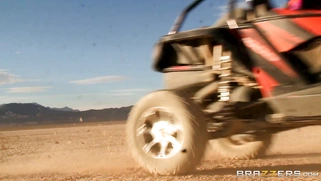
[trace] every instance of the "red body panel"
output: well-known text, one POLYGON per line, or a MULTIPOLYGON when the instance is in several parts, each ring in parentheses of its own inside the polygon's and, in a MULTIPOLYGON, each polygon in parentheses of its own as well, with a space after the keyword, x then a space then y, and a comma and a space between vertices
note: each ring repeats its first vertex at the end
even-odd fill
POLYGON ((240 31, 243 41, 245 45, 246 46, 256 53, 261 56, 275 66, 291 77, 298 77, 298 76, 294 70, 276 53, 268 46, 267 46, 265 42, 260 36, 254 29, 244 29, 240 31))
MULTIPOLYGON (((321 17, 303 17, 299 18, 294 18, 290 20, 295 23, 301 27, 305 29, 316 36, 321 36, 321 17)), ((317 14, 321 14, 321 10, 297 10, 279 9, 274 9, 273 11, 281 15, 286 15, 305 14, 312 13, 317 14)))
POLYGON ((191 68, 191 66, 172 66, 171 69, 178 71, 190 70, 191 68))
POLYGON ((305 40, 297 36, 286 31, 281 28, 278 27, 267 21, 265 22, 261 22, 256 24, 263 32, 268 40, 272 43, 275 48, 280 52, 285 52, 290 50, 291 49, 292 49, 305 41, 305 40))
MULTIPOLYGON (((240 29, 240 34, 245 45, 247 47, 254 52, 259 55, 266 60, 289 76, 294 78, 299 76, 298 75, 271 47, 267 45, 265 41, 258 33, 255 29, 242 29, 241 31, 240 29)), ((267 73, 262 69, 258 68, 255 68, 252 70, 258 83, 261 87, 261 92, 264 97, 271 96, 271 93, 273 89, 273 87, 279 85, 279 83, 275 80, 267 73)))
POLYGON ((263 97, 267 97, 271 96, 271 93, 274 88, 274 87, 279 85, 279 83, 275 80, 267 73, 261 69, 259 68, 253 68, 253 72, 256 80, 261 87, 260 88, 261 94, 262 92, 263 97))

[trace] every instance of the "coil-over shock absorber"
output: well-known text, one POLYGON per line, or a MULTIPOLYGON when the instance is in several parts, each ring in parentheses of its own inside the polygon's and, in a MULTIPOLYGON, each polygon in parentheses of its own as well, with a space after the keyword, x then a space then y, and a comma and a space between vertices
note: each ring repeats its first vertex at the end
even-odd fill
POLYGON ((223 56, 220 57, 220 72, 221 72, 219 76, 220 78, 218 90, 219 95, 218 93, 219 101, 222 102, 229 102, 230 98, 231 84, 232 67, 232 63, 231 59, 230 52, 225 53, 224 51, 223 56))
POLYGON ((234 118, 233 109, 233 108, 230 104, 230 94, 232 90, 232 86, 231 84, 233 80, 232 79, 232 63, 231 52, 229 51, 223 51, 222 46, 216 46, 218 47, 214 47, 214 70, 218 72, 219 80, 217 93, 218 99, 218 101, 222 103, 223 105, 222 110, 219 111, 219 113, 214 115, 214 119, 225 120, 229 120, 234 118))
POLYGON ((213 54, 214 62, 213 69, 219 74, 219 78, 218 97, 220 102, 229 102, 230 98, 231 84, 230 86, 232 79, 232 67, 231 52, 229 51, 224 51, 222 45, 216 45, 213 50, 214 56, 213 54))

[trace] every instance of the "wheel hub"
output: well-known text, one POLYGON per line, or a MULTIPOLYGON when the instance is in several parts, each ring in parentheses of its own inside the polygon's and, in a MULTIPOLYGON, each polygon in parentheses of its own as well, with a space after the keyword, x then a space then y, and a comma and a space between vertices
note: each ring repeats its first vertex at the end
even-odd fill
POLYGON ((137 129, 137 134, 138 140, 143 134, 142 140, 143 142, 142 149, 145 153, 154 158, 165 159, 173 156, 179 152, 182 147, 183 139, 182 130, 180 125, 174 123, 173 116, 169 111, 166 111, 158 109, 150 111, 142 116, 144 123, 141 127, 137 129))
POLYGON ((156 122, 153 126, 151 132, 151 134, 154 138, 159 137, 164 137, 173 135, 176 131, 177 133, 177 128, 172 124, 168 121, 158 121, 160 122, 156 122))

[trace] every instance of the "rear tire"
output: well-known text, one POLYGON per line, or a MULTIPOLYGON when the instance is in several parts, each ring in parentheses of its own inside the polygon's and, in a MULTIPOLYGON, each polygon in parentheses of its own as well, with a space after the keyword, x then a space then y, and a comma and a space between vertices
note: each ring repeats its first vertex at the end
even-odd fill
POLYGON ((126 129, 127 143, 132 157, 136 162, 140 166, 150 173, 161 175, 180 175, 193 171, 200 162, 203 156, 208 139, 208 135, 206 127, 206 123, 202 111, 191 100, 181 93, 163 90, 150 93, 144 97, 132 108, 127 121, 126 129), (171 139, 165 149, 172 147, 169 152, 161 151, 161 144, 171 139), (159 142, 153 146, 149 146, 151 142, 156 140, 159 142), (177 128, 175 134, 169 130, 173 128, 177 128), (157 133, 162 133, 163 137, 156 137, 157 133), (141 129, 143 125, 144 127, 143 131, 137 131, 141 129), (172 121, 165 121, 168 117, 172 121), (167 125, 162 128, 161 124, 167 125), (160 132, 156 132, 156 131, 159 127, 160 132), (177 142, 173 141, 174 137, 177 142), (140 136, 141 132, 144 136, 140 136), (150 139, 147 144, 148 137, 150 139), (146 151, 146 146, 149 149, 146 151), (158 141, 163 139, 164 141, 158 141), (174 142, 176 146, 174 148, 174 142))
MULTIPOLYGON (((225 130, 223 131, 228 133, 232 136, 215 139, 209 141, 210 152, 213 152, 227 158, 246 159, 250 159, 262 157, 265 155, 267 150, 270 146, 272 142, 273 138, 273 134, 265 130, 254 130, 250 133, 236 134, 235 130, 242 127, 247 126, 242 124, 242 120, 232 120, 233 125, 225 130), (238 139, 232 139, 236 137, 238 139)), ((260 98, 260 94, 258 94, 257 90, 246 87, 239 87, 232 91, 231 98, 231 102, 248 102, 255 101, 260 98)), ((217 111, 220 111, 224 106, 221 102, 215 102, 210 109, 217 111)), ((266 112, 260 112, 250 119, 257 119, 257 121, 260 121, 261 117, 266 115, 266 112)))
POLYGON ((230 137, 221 138, 212 140, 209 140, 209 144, 211 148, 211 152, 212 151, 226 158, 243 159, 250 159, 259 158, 265 156, 267 150, 271 144, 272 143, 273 135, 267 132, 256 132, 258 133, 246 134, 242 134, 234 135, 230 137), (242 142, 240 143, 232 139, 232 137, 238 137, 238 141, 242 142))

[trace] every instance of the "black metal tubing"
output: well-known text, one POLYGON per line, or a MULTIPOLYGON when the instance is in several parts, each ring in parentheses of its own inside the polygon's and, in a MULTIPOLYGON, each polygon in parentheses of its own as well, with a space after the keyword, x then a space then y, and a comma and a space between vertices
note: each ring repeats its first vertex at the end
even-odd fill
MULTIPOLYGON (((180 29, 188 13, 202 2, 205 0, 195 0, 195 1, 185 8, 175 21, 173 26, 168 34, 173 34, 177 33, 180 29)), ((280 15, 270 16, 258 18, 254 20, 242 22, 245 23, 252 23, 268 21, 281 19, 292 18, 314 17, 320 17, 321 15, 320 13, 306 13, 308 14, 292 15, 280 15)), ((229 7, 230 17, 228 18, 232 19, 234 18, 234 14, 235 4, 236 0, 229 0, 229 7)))
POLYGON ((182 11, 182 12, 177 18, 174 23, 174 24, 171 29, 169 33, 170 34, 174 34, 178 32, 182 25, 188 13, 202 2, 205 0, 196 0, 192 3, 182 11))
MULTIPOLYGON (((234 130, 233 134, 242 134, 248 131, 259 130, 265 130, 269 133, 273 134, 294 129, 307 127, 308 126, 320 126, 321 124, 320 118, 319 120, 298 121, 294 121, 284 122, 278 124, 274 123, 269 123, 265 121, 256 121, 254 120, 246 122, 247 121, 243 121, 243 126, 238 128, 234 130)), ((214 132, 210 132, 210 139, 215 139, 230 136, 232 135, 224 131, 224 128, 223 130, 219 130, 214 132)), ((208 122, 208 126, 212 125, 208 122)))
POLYGON ((309 13, 305 14, 301 14, 287 15, 276 15, 261 17, 250 21, 246 21, 243 23, 255 23, 269 21, 283 19, 289 19, 302 18, 317 17, 321 17, 321 13, 309 13))
POLYGON ((229 19, 234 19, 235 17, 235 12, 234 14, 235 6, 235 0, 229 0, 229 19))

